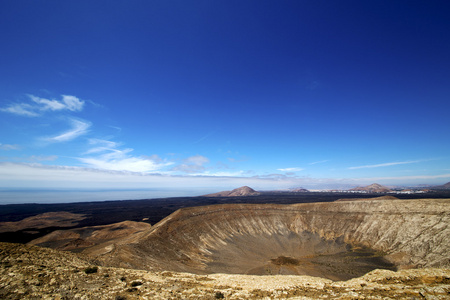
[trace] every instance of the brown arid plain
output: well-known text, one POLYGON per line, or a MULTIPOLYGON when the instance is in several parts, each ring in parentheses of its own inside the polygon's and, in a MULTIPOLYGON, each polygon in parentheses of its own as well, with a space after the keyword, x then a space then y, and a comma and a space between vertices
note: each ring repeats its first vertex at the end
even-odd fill
MULTIPOLYGON (((5 299, 450 299, 450 199, 396 199, 390 196, 368 199, 354 199, 323 203, 306 203, 286 205, 270 204, 229 204, 182 208, 152 226, 144 222, 126 221, 114 224, 58 230, 32 241, 28 245, 0 243, 0 298, 5 299)), ((69 215, 74 221, 84 216, 69 215)))

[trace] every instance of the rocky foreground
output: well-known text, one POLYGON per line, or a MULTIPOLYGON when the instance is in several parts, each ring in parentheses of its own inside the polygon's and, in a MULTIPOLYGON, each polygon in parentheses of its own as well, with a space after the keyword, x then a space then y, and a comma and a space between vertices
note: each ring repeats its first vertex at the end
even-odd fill
POLYGON ((346 281, 334 281, 317 277, 301 276, 260 276, 217 274, 204 275, 170 272, 155 272, 118 268, 96 266, 95 261, 79 254, 19 244, 0 243, 0 299, 182 299, 450 299, 450 269, 440 269, 434 268, 403 270, 398 272, 383 270, 375 270, 361 277, 346 281))

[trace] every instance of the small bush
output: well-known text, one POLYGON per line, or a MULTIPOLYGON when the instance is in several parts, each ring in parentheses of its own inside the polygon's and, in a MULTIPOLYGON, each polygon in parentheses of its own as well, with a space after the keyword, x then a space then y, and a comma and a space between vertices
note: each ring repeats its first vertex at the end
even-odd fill
POLYGON ((98 269, 98 267, 96 266, 92 266, 94 267, 88 267, 83 271, 87 274, 97 273, 98 269))
POLYGON ((131 287, 134 287, 139 286, 143 284, 141 281, 134 281, 130 283, 131 287))
POLYGON ((225 298, 223 293, 221 292, 216 292, 215 294, 215 298, 218 299, 224 299, 225 298))
POLYGON ((126 300, 127 299, 126 296, 119 295, 115 297, 115 300, 126 300))

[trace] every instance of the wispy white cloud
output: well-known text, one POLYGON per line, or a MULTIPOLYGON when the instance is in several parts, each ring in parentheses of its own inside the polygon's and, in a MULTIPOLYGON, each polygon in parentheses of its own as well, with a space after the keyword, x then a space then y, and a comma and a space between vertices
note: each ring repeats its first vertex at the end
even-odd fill
POLYGON ((394 176, 388 177, 390 176, 382 177, 369 177, 354 179, 355 180, 368 182, 385 181, 405 181, 405 182, 417 180, 431 180, 435 179, 448 178, 450 181, 450 174, 439 174, 435 175, 420 175, 398 176, 394 176))
POLYGON ((254 175, 253 178, 258 178, 271 179, 276 180, 292 178, 292 177, 286 174, 282 174, 272 173, 270 174, 264 174, 254 175))
POLYGON ((355 169, 372 168, 385 167, 397 165, 410 164, 422 162, 424 160, 414 160, 416 161, 412 161, 394 162, 384 163, 380 164, 370 165, 356 166, 352 167, 348 167, 348 169, 355 169))
POLYGON ((89 143, 90 145, 94 145, 94 147, 88 150, 83 154, 87 154, 98 153, 106 151, 116 151, 114 150, 122 144, 108 140, 92 138, 94 139, 89 139, 89 143))
POLYGON ((119 132, 123 131, 122 130, 122 128, 117 126, 109 126, 109 127, 114 129, 118 131, 119 132))
POLYGON ((153 172, 159 170, 167 164, 163 164, 157 163, 149 159, 142 158, 136 157, 126 157, 125 153, 117 152, 115 156, 117 158, 111 158, 110 155, 103 155, 99 157, 83 158, 79 158, 80 161, 86 164, 90 167, 97 169, 106 170, 124 171, 139 172, 153 172))
POLYGON ((122 144, 116 142, 100 139, 90 139, 89 143, 94 146, 83 154, 92 155, 89 157, 82 157, 78 159, 89 167, 102 170, 126 171, 135 172, 153 172, 158 171, 165 167, 174 164, 171 162, 166 162, 156 155, 135 157, 129 154, 134 150, 130 148, 121 150, 116 148, 122 144))
POLYGON ((47 111, 61 111, 66 110, 74 112, 80 111, 83 109, 85 102, 74 96, 68 95, 61 95, 62 99, 61 100, 49 99, 39 97, 32 95, 26 95, 31 99, 31 103, 26 102, 18 103, 14 103, 4 108, 0 108, 0 111, 6 112, 22 116, 35 117, 39 116, 43 113, 47 111))
POLYGON ((61 110, 65 108, 65 104, 59 101, 55 100, 50 100, 42 98, 37 97, 32 95, 29 95, 32 101, 39 105, 35 108, 44 111, 50 110, 54 111, 61 110))
POLYGON ((298 172, 304 170, 303 168, 296 167, 292 167, 290 168, 284 168, 276 169, 283 172, 298 172))
POLYGON ((211 132, 203 136, 197 140, 192 143, 195 144, 202 142, 202 141, 207 139, 215 133, 213 132, 211 132))
POLYGON ((7 150, 5 151, 14 150, 18 150, 22 148, 19 145, 15 144, 4 144, 0 143, 0 150, 7 150))
POLYGON ((71 111, 81 111, 83 108, 85 102, 74 96, 70 95, 62 95, 62 101, 65 105, 65 108, 71 111))
POLYGON ((46 141, 51 142, 64 142, 72 140, 78 137, 87 133, 89 128, 92 124, 90 122, 78 119, 70 118, 72 119, 69 119, 72 126, 72 128, 71 129, 56 136, 52 137, 45 138, 46 141))
POLYGON ((322 161, 318 161, 309 163, 309 165, 312 165, 324 163, 330 161, 328 160, 320 160, 322 161))
POLYGON ((34 111, 35 110, 33 106, 25 103, 19 103, 17 104, 12 104, 5 108, 0 108, 0 111, 10 113, 17 115, 31 117, 36 117, 40 114, 34 111))
POLYGON ((202 176, 215 177, 242 177, 244 176, 246 172, 239 170, 240 171, 228 172, 223 171, 213 172, 205 172, 201 174, 202 176))
POLYGON ((49 110, 54 111, 64 110, 75 111, 81 111, 83 108, 85 102, 74 96, 68 95, 62 95, 62 100, 60 101, 52 99, 52 100, 47 99, 38 97, 33 95, 28 95, 34 103, 38 104, 37 110, 45 111, 49 110))
POLYGON ((209 159, 207 157, 200 155, 196 155, 188 158, 183 161, 183 163, 172 168, 172 171, 177 171, 185 173, 198 173, 203 171, 206 169, 204 165, 208 163, 209 163, 209 159))

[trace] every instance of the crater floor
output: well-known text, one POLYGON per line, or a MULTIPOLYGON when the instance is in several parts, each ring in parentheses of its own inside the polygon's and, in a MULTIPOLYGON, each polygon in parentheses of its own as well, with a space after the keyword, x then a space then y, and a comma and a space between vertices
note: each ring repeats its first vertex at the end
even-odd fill
POLYGON ((256 235, 232 237, 225 240, 226 244, 210 253, 210 262, 206 263, 205 271, 212 273, 244 274, 253 275, 306 275, 338 280, 345 280, 363 275, 375 269, 383 269, 396 270, 396 266, 384 258, 385 254, 363 246, 358 247, 346 244, 341 237, 334 240, 326 240, 315 233, 303 232, 299 234, 291 233, 287 236, 268 235, 260 236, 256 235))

